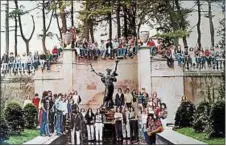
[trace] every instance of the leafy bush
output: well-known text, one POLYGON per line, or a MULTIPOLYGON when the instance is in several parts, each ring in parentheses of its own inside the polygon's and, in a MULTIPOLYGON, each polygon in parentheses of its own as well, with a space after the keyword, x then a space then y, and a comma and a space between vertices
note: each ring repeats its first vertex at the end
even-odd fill
POLYGON ((33 104, 28 104, 24 107, 23 111, 24 111, 25 127, 29 129, 35 128, 36 126, 37 120, 38 120, 37 118, 38 112, 36 108, 33 104))
POLYGON ((177 110, 175 118, 175 126, 178 126, 180 128, 184 127, 188 127, 192 126, 193 120, 194 116, 193 118, 195 112, 195 108, 194 104, 189 101, 184 101, 184 103, 183 101, 177 110))
POLYGON ((219 101, 218 101, 212 105, 210 112, 209 118, 209 122, 207 126, 206 131, 208 135, 208 137, 225 137, 225 101, 223 100, 219 101))
POLYGON ((4 118, 1 118, 0 121, 0 144, 1 144, 6 140, 10 137, 9 136, 10 130, 8 125, 4 118))
POLYGON ((10 133, 13 134, 20 134, 21 130, 22 132, 24 128, 24 123, 23 112, 21 106, 17 103, 13 102, 8 104, 7 105, 4 112, 5 119, 8 124, 10 128, 10 133))
POLYGON ((203 132, 208 123, 208 118, 210 111, 211 106, 210 105, 208 102, 201 102, 197 108, 194 115, 193 128, 196 132, 203 132))

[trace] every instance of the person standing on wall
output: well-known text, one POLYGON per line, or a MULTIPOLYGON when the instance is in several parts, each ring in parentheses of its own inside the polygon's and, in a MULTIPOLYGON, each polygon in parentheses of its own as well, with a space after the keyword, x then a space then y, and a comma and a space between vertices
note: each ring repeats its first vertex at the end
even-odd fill
POLYGON ((88 140, 89 141, 95 140, 94 139, 94 114, 91 108, 89 108, 87 112, 85 118, 87 123, 86 127, 87 126, 88 140))
POLYGON ((97 111, 95 117, 95 134, 96 140, 97 142, 101 142, 102 140, 103 134, 104 118, 102 113, 100 113, 100 109, 97 109, 97 111))
POLYGON ((82 125, 83 117, 81 113, 80 114, 79 109, 78 107, 73 105, 72 110, 71 125, 71 137, 72 145, 74 145, 75 143, 75 134, 76 136, 76 144, 78 145, 82 144, 81 143, 81 137, 82 125))

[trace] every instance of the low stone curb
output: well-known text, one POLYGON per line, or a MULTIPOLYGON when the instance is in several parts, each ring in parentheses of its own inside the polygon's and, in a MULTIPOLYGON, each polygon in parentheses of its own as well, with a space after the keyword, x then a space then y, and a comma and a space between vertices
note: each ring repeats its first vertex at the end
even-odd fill
POLYGON ((171 129, 165 129, 162 133, 158 133, 156 136, 156 144, 159 145, 165 144, 166 145, 195 145, 193 144, 198 145, 208 145, 205 143, 200 141, 184 135, 177 132, 171 129))

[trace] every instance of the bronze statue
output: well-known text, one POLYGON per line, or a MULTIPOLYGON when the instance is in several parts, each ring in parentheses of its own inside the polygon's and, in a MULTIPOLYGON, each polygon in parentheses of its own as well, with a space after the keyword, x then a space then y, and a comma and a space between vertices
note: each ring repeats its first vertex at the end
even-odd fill
POLYGON ((118 76, 117 72, 116 74, 118 63, 120 61, 116 60, 116 64, 114 72, 111 75, 111 72, 112 70, 108 68, 106 69, 107 73, 105 76, 104 74, 99 72, 98 74, 93 68, 92 64, 90 64, 91 68, 91 71, 95 73, 97 75, 101 77, 101 81, 104 83, 105 87, 105 91, 103 103, 102 107, 109 108, 113 108, 113 99, 114 87, 114 83, 112 82, 117 82, 116 76, 118 76))

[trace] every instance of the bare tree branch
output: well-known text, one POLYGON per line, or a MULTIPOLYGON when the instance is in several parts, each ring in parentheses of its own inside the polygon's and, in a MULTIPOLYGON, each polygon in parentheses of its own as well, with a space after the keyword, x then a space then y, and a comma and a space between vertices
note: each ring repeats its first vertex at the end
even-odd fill
POLYGON ((29 41, 30 41, 34 33, 35 29, 35 24, 34 17, 35 16, 31 15, 33 24, 33 29, 31 34, 28 40, 29 41))
POLYGON ((47 33, 49 29, 51 24, 54 12, 54 10, 52 10, 52 12, 50 20, 48 26, 46 30, 47 33))

